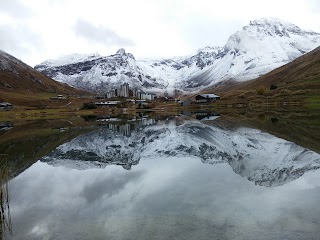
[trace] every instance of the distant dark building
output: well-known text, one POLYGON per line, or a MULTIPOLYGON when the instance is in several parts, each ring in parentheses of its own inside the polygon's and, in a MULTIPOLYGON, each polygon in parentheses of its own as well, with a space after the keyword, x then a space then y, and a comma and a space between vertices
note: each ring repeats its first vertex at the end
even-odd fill
POLYGON ((215 101, 220 99, 220 96, 213 94, 200 94, 195 97, 196 101, 196 102, 200 103, 204 103, 215 102, 215 101))
POLYGON ((194 115, 195 115, 197 120, 201 120, 205 121, 214 120, 220 117, 220 113, 212 112, 195 112, 194 115))
POLYGON ((0 110, 3 110, 8 111, 12 109, 12 104, 11 104, 7 102, 0 102, 0 110))
POLYGON ((137 108, 140 109, 148 109, 149 107, 148 103, 144 102, 140 102, 140 104, 139 102, 137 108))
POLYGON ((185 101, 179 101, 178 103, 182 106, 188 106, 193 102, 191 100, 187 100, 185 101))
POLYGON ((14 126, 12 122, 0 122, 0 130, 6 130, 10 129, 14 126))
POLYGON ((129 84, 127 83, 123 83, 125 84, 120 85, 118 92, 118 96, 123 97, 129 97, 129 84))
POLYGON ((102 108, 111 107, 115 107, 122 102, 118 101, 106 101, 104 102, 96 102, 94 103, 97 107, 102 108))

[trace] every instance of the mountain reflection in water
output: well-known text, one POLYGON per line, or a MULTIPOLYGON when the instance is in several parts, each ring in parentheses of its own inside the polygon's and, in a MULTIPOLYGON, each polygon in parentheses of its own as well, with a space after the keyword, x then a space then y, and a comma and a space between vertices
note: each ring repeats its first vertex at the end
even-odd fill
MULTIPOLYGON (((10 205, 13 227, 13 236, 7 235, 7 239, 21 240, 52 239, 56 240, 73 239, 126 239, 189 239, 205 240, 210 239, 249 239, 253 240, 282 239, 317 239, 319 235, 320 211, 318 204, 320 197, 320 171, 311 171, 319 168, 319 154, 259 130, 248 127, 242 127, 221 118, 212 118, 208 115, 199 121, 186 117, 129 118, 125 120, 120 118, 106 117, 90 120, 87 127, 82 132, 75 129, 62 132, 53 130, 55 138, 28 137, 34 144, 32 152, 38 151, 36 144, 54 142, 54 148, 45 148, 46 155, 9 181, 11 201, 10 205), (59 144, 55 139, 65 143, 59 144)), ((11 140, 5 146, 16 146, 27 141, 19 141, 14 145, 11 140)), ((15 132, 18 127, 7 131, 6 136, 15 132)), ((25 157, 17 155, 17 164, 25 157)), ((191 117, 198 118, 192 112, 191 117)), ((57 126, 62 127, 61 122, 57 126)))
POLYGON ((40 160, 54 166, 63 166, 78 169, 103 168, 109 165, 119 165, 128 170, 139 163, 140 159, 172 157, 195 157, 206 164, 229 164, 234 172, 258 185, 270 187, 283 185, 300 177, 306 172, 320 168, 320 155, 307 149, 259 130, 244 127, 234 128, 213 124, 209 125, 199 121, 175 117, 160 122, 153 119, 144 119, 137 121, 130 121, 124 124, 118 124, 115 119, 100 119, 99 122, 105 125, 95 131, 77 137, 71 141, 60 146, 40 160))

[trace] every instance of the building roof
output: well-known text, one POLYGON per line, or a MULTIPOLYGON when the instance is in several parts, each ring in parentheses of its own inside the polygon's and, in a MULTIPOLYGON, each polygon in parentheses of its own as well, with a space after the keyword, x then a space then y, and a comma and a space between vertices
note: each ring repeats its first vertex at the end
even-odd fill
POLYGON ((12 104, 7 102, 0 102, 0 105, 3 106, 12 106, 12 104))
POLYGON ((220 117, 221 116, 208 116, 201 119, 201 121, 215 120, 216 119, 220 117))
POLYGON ((201 96, 205 98, 215 98, 220 97, 220 96, 213 94, 200 94, 197 96, 201 96))
POLYGON ((108 101, 106 102, 95 102, 96 105, 115 105, 121 102, 119 101, 108 101))

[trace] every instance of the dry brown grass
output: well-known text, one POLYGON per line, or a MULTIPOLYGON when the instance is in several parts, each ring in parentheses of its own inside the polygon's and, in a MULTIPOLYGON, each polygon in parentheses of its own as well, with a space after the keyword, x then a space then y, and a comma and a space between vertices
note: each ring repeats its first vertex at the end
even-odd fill
MULTIPOLYGON (((0 56, 3 61, 9 66, 4 69, 0 69, 0 101, 10 102, 17 108, 22 110, 28 108, 32 109, 55 108, 69 103, 69 99, 58 101, 49 100, 52 97, 56 97, 57 95, 74 96, 93 95, 84 91, 76 89, 68 85, 56 81, 46 76, 20 61, 4 54, 0 56)), ((79 100, 73 99, 74 107, 78 107, 79 100)))

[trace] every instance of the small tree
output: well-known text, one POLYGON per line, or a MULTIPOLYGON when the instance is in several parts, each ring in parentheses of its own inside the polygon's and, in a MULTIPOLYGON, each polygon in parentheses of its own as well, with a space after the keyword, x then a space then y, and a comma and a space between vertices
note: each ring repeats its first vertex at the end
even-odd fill
POLYGON ((267 89, 263 86, 260 86, 257 91, 258 95, 264 95, 264 94, 266 90, 267 89))
POLYGON ((272 90, 277 89, 277 85, 272 84, 271 86, 270 84, 270 90, 272 90))
POLYGON ((92 102, 88 102, 90 103, 84 103, 82 109, 84 110, 95 109, 98 107, 92 102))

